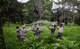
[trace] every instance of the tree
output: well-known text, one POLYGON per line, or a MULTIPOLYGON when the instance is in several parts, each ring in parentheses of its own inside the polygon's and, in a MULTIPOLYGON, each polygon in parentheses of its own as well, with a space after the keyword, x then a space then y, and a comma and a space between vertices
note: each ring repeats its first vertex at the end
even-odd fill
POLYGON ((3 25, 2 22, 3 17, 5 17, 8 21, 9 23, 11 20, 15 20, 12 18, 15 18, 10 16, 15 16, 15 14, 22 14, 18 12, 21 11, 22 11, 22 5, 21 7, 22 4, 17 2, 17 0, 0 0, 0 48, 3 49, 7 49, 5 47, 5 43, 4 38, 2 26, 3 25))
POLYGON ((4 5, 3 5, 3 14, 2 15, 4 16, 2 18, 4 18, 5 17, 5 19, 6 21, 5 22, 8 22, 9 25, 9 22, 15 23, 19 21, 19 22, 22 22, 23 23, 23 21, 21 21, 23 18, 21 17, 23 15, 23 11, 22 11, 23 10, 23 6, 24 4, 17 2, 17 0, 15 0, 13 1, 13 0, 5 0, 6 3, 4 3, 4 5), (21 18, 21 19, 18 19, 18 18, 21 18), (17 20, 19 20, 17 21, 17 20), (17 20, 16 19, 17 19, 17 20))
MULTIPOLYGON (((77 7, 77 0, 61 0, 66 4, 67 4, 68 7, 69 5, 68 11, 69 11, 73 12, 71 13, 72 17, 72 22, 74 25, 75 21, 75 20, 77 13, 75 13, 76 8, 74 7, 77 7), (76 14, 76 15, 75 16, 75 14, 76 14)), ((64 7, 65 7, 65 6, 64 5, 64 7)), ((64 13, 65 13, 65 12, 64 11, 64 13)))
POLYGON ((75 23, 78 25, 80 25, 80 0, 77 0, 77 16, 75 20, 75 23))
POLYGON ((6 49, 5 44, 3 32, 2 25, 2 8, 5 2, 3 1, 5 0, 0 0, 0 49, 6 49))
POLYGON ((38 12, 38 16, 40 20, 41 19, 43 15, 43 7, 44 3, 43 5, 44 0, 34 0, 35 2, 35 6, 38 12))
POLYGON ((53 17, 53 12, 52 8, 53 2, 49 0, 45 0, 44 3, 43 10, 44 8, 43 12, 43 16, 45 17, 42 18, 49 19, 47 20, 51 21, 53 17))
POLYGON ((3 49, 7 49, 5 48, 5 44, 4 37, 2 27, 2 15, 0 13, 0 48, 3 49))
MULTIPOLYGON (((76 10, 77 8, 77 0, 61 0, 63 1, 56 2, 54 3, 61 6, 57 9, 60 9, 61 12, 57 12, 58 14, 61 13, 61 15, 57 18, 61 19, 61 21, 65 22, 67 25, 67 22, 72 22, 74 24, 75 23, 75 19, 77 15, 78 14, 74 11, 78 11, 76 10), (68 21, 69 20, 71 21, 68 21)), ((56 11, 57 11, 57 10, 56 9, 56 11)))

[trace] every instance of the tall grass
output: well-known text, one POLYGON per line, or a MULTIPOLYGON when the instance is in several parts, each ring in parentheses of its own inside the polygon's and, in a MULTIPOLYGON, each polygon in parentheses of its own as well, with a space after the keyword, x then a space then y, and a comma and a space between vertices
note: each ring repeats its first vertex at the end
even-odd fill
MULTIPOLYGON (((45 26, 42 26, 40 27, 44 32, 41 33, 42 39, 42 41, 40 41, 36 40, 34 35, 32 31, 27 32, 26 34, 27 34, 26 38, 24 42, 19 41, 17 38, 16 27, 15 29, 16 25, 17 24, 12 24, 9 26, 5 25, 3 28, 5 40, 6 45, 7 49, 79 49, 80 47, 80 37, 79 39, 80 35, 80 26, 65 26, 63 35, 63 39, 62 40, 58 39, 55 38, 57 34, 58 30, 57 32, 58 29, 56 29, 54 36, 55 37, 51 37, 50 34, 50 30, 47 30, 49 29, 45 26)), ((28 28, 30 27, 25 27, 28 28)))

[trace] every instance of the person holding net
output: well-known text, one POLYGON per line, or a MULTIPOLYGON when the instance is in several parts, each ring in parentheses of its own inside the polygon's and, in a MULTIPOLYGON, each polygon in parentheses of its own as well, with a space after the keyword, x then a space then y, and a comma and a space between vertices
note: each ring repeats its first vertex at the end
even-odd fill
POLYGON ((54 24, 52 24, 50 28, 50 26, 51 25, 47 26, 50 31, 52 36, 53 36, 56 29, 56 25, 54 24))
POLYGON ((20 31, 20 37, 21 41, 25 41, 23 40, 26 38, 26 34, 30 29, 31 31, 31 28, 27 29, 26 30, 25 25, 23 25, 20 31))

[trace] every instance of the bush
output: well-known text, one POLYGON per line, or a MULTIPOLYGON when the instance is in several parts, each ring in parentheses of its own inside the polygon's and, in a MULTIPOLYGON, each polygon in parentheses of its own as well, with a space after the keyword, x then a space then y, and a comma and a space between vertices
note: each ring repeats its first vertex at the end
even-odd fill
POLYGON ((75 24, 80 25, 80 17, 77 17, 75 20, 75 24))

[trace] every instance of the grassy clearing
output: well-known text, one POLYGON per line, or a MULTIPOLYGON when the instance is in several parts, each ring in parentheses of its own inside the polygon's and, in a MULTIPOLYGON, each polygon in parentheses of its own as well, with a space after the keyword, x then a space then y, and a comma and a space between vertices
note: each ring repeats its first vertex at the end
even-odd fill
MULTIPOLYGON (((45 31, 42 33, 41 34, 41 35, 43 39, 40 43, 39 41, 35 39, 33 32, 31 31, 28 32, 25 40, 23 43, 18 40, 16 36, 17 36, 16 29, 15 27, 17 26, 15 24, 11 24, 10 26, 5 25, 3 28, 4 32, 5 40, 7 49, 79 49, 80 47, 80 37, 79 39, 80 35, 80 26, 65 26, 64 30, 63 39, 63 40, 58 39, 57 41, 55 38, 57 34, 57 30, 56 29, 55 36, 53 38, 50 36, 50 32, 47 27, 43 26, 41 26, 41 29, 45 31)), ((28 28, 27 26, 26 28, 28 28)))

